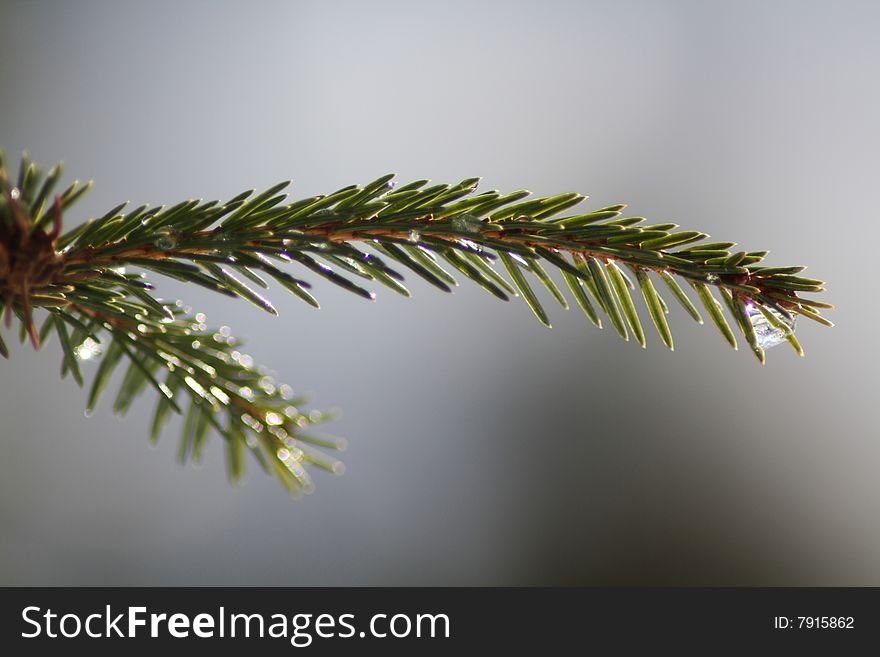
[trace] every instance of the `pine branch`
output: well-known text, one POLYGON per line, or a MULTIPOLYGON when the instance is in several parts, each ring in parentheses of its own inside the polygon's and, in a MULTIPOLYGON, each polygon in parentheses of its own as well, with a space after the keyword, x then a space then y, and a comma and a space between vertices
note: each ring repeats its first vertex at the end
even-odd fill
MULTIPOLYGON (((668 224, 647 225, 643 217, 624 217, 622 204, 573 215, 568 212, 586 198, 576 192, 531 199, 528 191, 476 193, 477 177, 449 185, 420 180, 394 189, 392 174, 365 185, 346 187, 328 195, 287 202, 285 181, 259 194, 244 192, 224 203, 189 200, 167 208, 142 206, 126 212, 125 203, 62 234, 62 215, 89 187, 75 183, 48 202, 61 175, 61 164, 44 176, 25 156, 14 184, 0 160, 0 295, 8 324, 14 315, 35 347, 54 333, 64 350, 62 370, 83 385, 79 362, 102 355, 89 396, 90 411, 121 360, 129 363, 113 408, 123 414, 142 390, 152 387, 160 394, 151 433, 154 441, 172 412, 185 414, 180 459, 198 458, 212 429, 226 439, 230 478, 241 477, 244 454, 249 450, 293 491, 312 489, 306 463, 339 472, 342 464, 313 447, 339 449, 343 442, 313 435, 308 428, 326 419, 325 414, 298 410, 304 403, 243 355, 227 327, 209 331, 203 315, 155 297, 144 273, 128 273, 129 267, 195 284, 228 296, 242 298, 272 314, 278 314, 263 292, 270 278, 308 304, 319 307, 304 276, 320 276, 355 294, 373 300, 372 281, 409 297, 400 269, 406 269, 447 293, 458 283, 450 271, 470 279, 501 300, 520 295, 538 319, 549 328, 550 320, 532 286, 538 282, 566 309, 567 299, 544 267, 557 270, 573 298, 590 322, 601 328, 604 318, 625 341, 632 335, 644 349, 647 341, 634 296, 640 296, 662 343, 673 350, 668 307, 655 282, 659 282, 696 322, 704 320, 683 288, 690 286, 725 340, 736 350, 737 339, 728 317, 762 364, 768 347, 786 341, 803 356, 794 328, 797 315, 831 326, 818 311, 832 306, 800 295, 823 291, 823 282, 800 275, 804 267, 764 267, 765 251, 732 251, 735 242, 706 242, 707 235, 668 224), (34 314, 38 309, 48 315, 38 330, 34 314)), ((0 336, 0 354, 8 355, 0 336)))

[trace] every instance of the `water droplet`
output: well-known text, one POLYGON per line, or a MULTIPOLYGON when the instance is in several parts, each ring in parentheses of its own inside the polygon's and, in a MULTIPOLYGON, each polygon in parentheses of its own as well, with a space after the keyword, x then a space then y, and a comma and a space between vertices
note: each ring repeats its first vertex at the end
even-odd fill
POLYGON ((281 425, 284 421, 284 417, 280 414, 276 412, 272 411, 268 411, 265 415, 265 421, 267 425, 273 426, 277 426, 281 425))
POLYGON ((100 344, 92 338, 86 338, 75 350, 76 357, 80 360, 86 361, 97 357, 101 355, 103 350, 100 344))
POLYGON ((205 322, 206 320, 206 315, 203 313, 196 313, 195 318, 196 322, 200 323, 200 324, 205 322))
POLYGON ((225 337, 229 337, 231 335, 231 331, 230 327, 224 325, 219 328, 219 332, 221 336, 225 337))
POLYGON ((10 196, 13 201, 18 200, 20 197, 20 190, 16 187, 12 187, 9 192, 10 196))
POLYGON ((787 337, 794 333, 796 319, 796 315, 792 315, 790 319, 770 307, 765 309, 778 320, 781 326, 776 326, 770 322, 758 308, 752 303, 747 303, 746 308, 747 314, 756 334, 758 345, 765 350, 786 341, 787 337))
POLYGON ((158 235, 153 244, 160 250, 166 251, 174 249, 177 245, 177 240, 173 233, 169 231, 167 231, 158 235))
POLYGON ((408 237, 408 241, 412 243, 417 243, 421 238, 421 233, 417 230, 414 229, 409 231, 408 237))
POLYGON ((706 275, 706 282, 712 284, 716 283, 720 280, 718 276, 716 274, 710 273, 706 275))
POLYGON ((195 350, 199 350, 201 347, 201 342, 197 340, 194 340, 191 344, 192 348, 195 350))
POLYGON ((476 233, 480 231, 484 223, 478 218, 471 214, 463 214, 452 218, 451 224, 454 231, 476 233))
POLYGON ((287 384, 282 384, 278 390, 280 395, 284 400, 288 400, 292 399, 293 395, 293 390, 291 386, 287 384))
POLYGON ((93 416, 93 409, 91 409, 87 408, 84 412, 84 416, 87 418, 89 418, 93 416))
POLYGON ((239 395, 246 399, 251 400, 254 398, 253 391, 250 387, 244 386, 239 389, 239 395))

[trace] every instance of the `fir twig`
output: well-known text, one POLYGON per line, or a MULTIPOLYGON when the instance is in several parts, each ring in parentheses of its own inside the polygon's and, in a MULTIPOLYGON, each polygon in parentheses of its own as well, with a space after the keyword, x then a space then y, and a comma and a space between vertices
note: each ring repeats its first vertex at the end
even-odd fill
MULTIPOLYGON (((800 275, 804 268, 762 266, 767 251, 731 252, 734 242, 705 243, 707 235, 668 224, 645 225, 643 217, 622 217, 625 206, 615 205, 579 214, 568 213, 586 197, 574 193, 531 199, 527 191, 476 193, 478 178, 431 186, 425 179, 395 188, 390 174, 363 186, 348 186, 328 195, 288 202, 282 182, 259 194, 244 192, 224 203, 189 200, 170 207, 141 206, 128 212, 123 204, 62 234, 62 215, 89 187, 76 183, 52 197, 63 168, 59 164, 45 176, 26 156, 14 183, 0 160, 0 297, 8 324, 14 315, 35 347, 54 332, 64 351, 62 370, 83 385, 79 360, 102 357, 89 393, 88 408, 91 412, 118 364, 129 363, 113 408, 123 414, 142 390, 153 388, 159 396, 151 432, 154 441, 172 412, 185 415, 180 459, 198 458, 212 429, 226 440, 230 478, 241 477, 244 453, 250 451, 293 492, 312 489, 307 463, 339 473, 342 464, 316 448, 342 448, 342 441, 313 435, 310 427, 327 419, 323 413, 301 411, 304 401, 251 362, 227 327, 208 329, 204 316, 178 302, 168 303, 154 296, 145 272, 162 275, 245 300, 270 313, 277 314, 264 292, 270 278, 311 306, 319 306, 305 277, 317 275, 368 300, 375 296, 367 284, 374 281, 408 297, 401 269, 409 270, 446 293, 457 283, 452 269, 504 301, 520 294, 539 320, 549 328, 550 320, 528 278, 541 284, 566 309, 567 300, 543 266, 558 269, 577 304, 593 324, 602 327, 601 311, 624 340, 632 334, 643 348, 647 342, 633 296, 635 281, 662 342, 673 348, 667 305, 653 281, 659 279, 691 316, 702 324, 702 317, 678 281, 689 283, 725 339, 736 349, 736 338, 712 289, 717 289, 741 333, 762 363, 765 347, 784 340, 804 354, 792 330, 796 314, 830 325, 818 311, 832 306, 800 295, 823 291, 823 282, 800 275), (38 330, 37 310, 47 315, 38 330)), ((9 355, 0 336, 0 355, 9 355)))

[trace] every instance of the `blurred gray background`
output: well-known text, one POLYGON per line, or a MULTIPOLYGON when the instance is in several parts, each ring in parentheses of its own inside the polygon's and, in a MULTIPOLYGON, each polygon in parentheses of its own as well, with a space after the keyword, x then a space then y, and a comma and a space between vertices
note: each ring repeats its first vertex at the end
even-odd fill
POLYGON ((627 201, 632 212, 771 251, 772 264, 810 264, 808 274, 828 280, 834 330, 802 320, 798 328, 808 358, 780 346, 762 368, 748 352, 729 350, 713 327, 695 325, 678 307, 670 314, 677 350, 669 354, 651 334, 648 351, 591 327, 578 311, 552 310, 553 331, 540 327, 519 298, 503 305, 469 283, 447 296, 414 279, 410 301, 380 288, 373 304, 314 281, 323 307, 317 312, 276 289, 277 319, 248 305, 161 281, 160 294, 183 297, 249 340, 249 352, 321 407, 340 407, 344 414, 327 430, 350 439, 344 477, 316 473, 318 492, 295 502, 253 463, 243 487, 228 486, 218 439, 201 468, 176 465, 176 426, 150 449, 146 429, 155 399, 147 395, 123 422, 111 415, 107 398, 92 419, 83 418, 85 393, 59 378, 60 349, 54 342, 37 355, 20 346, 0 368, 0 584, 11 585, 418 585, 627 584, 880 585, 880 445, 877 416, 876 275, 880 93, 880 4, 873 2, 457 2, 375 2, 1 2, 0 143, 13 160, 26 147, 43 166, 64 158, 69 180, 94 178, 97 188, 66 218, 71 225, 122 201, 168 203, 191 197, 218 198, 292 177, 295 196, 323 193, 388 172, 449 182, 483 174, 483 188, 588 192, 592 207, 627 201))

